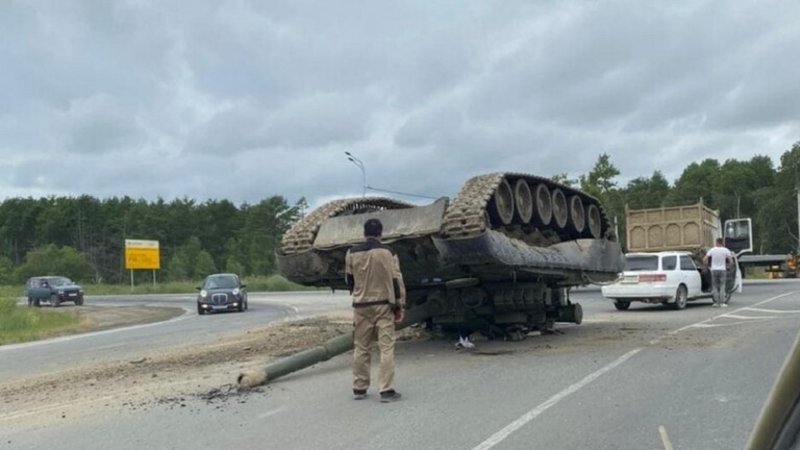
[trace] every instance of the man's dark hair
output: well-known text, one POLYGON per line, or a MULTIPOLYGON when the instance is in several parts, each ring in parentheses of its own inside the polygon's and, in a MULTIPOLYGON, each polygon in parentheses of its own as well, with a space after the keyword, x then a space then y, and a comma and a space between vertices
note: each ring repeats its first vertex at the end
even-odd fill
POLYGON ((716 238, 716 244, 721 245, 723 245, 723 241, 724 242, 722 238, 716 238))
POLYGON ((364 237, 381 237, 383 228, 383 226, 379 219, 368 219, 364 224, 364 237))

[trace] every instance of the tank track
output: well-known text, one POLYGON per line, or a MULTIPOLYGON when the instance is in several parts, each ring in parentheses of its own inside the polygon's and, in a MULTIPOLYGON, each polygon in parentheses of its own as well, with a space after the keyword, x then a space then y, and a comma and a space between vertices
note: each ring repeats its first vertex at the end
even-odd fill
MULTIPOLYGON (((525 178, 529 183, 544 183, 550 189, 559 188, 567 194, 580 196, 586 202, 596 205, 600 212, 603 234, 608 237, 609 227, 607 218, 600 203, 594 198, 578 190, 557 183, 549 179, 528 174, 507 172, 482 175, 471 178, 464 184, 456 197, 447 208, 440 233, 443 238, 467 238, 479 235, 492 226, 488 211, 490 202, 502 180, 525 178)), ((301 253, 311 249, 321 224, 333 217, 348 213, 356 213, 361 210, 373 211, 384 209, 398 209, 415 207, 411 204, 387 198, 375 197, 336 200, 323 205, 299 221, 284 234, 281 245, 281 253, 285 255, 301 253)))
POLYGON ((608 220, 602 207, 598 200, 579 190, 557 183, 550 179, 522 173, 505 172, 482 175, 471 178, 464 185, 457 196, 452 202, 445 215, 442 230, 442 236, 446 238, 468 238, 479 234, 492 227, 487 212, 489 202, 498 186, 503 179, 516 178, 525 178, 528 182, 543 183, 551 189, 556 187, 571 195, 577 194, 597 206, 600 212, 604 234, 606 234, 609 227, 608 220))
POLYGON ((385 209, 398 209, 414 207, 414 205, 388 198, 374 197, 367 198, 345 199, 332 201, 318 208, 295 224, 284 234, 281 244, 281 253, 286 255, 300 253, 311 249, 320 226, 328 219, 348 213, 366 209, 371 211, 385 209))
POLYGON ((456 238, 473 236, 482 233, 487 228, 486 211, 488 203, 504 176, 501 172, 473 177, 467 181, 446 212, 442 229, 443 236, 456 238))

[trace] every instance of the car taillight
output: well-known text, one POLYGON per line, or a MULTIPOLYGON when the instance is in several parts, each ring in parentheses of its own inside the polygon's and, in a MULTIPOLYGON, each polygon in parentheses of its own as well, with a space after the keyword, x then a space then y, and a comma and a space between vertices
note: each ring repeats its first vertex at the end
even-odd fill
POLYGON ((638 278, 639 282, 661 282, 666 281, 666 274, 640 274, 638 278))

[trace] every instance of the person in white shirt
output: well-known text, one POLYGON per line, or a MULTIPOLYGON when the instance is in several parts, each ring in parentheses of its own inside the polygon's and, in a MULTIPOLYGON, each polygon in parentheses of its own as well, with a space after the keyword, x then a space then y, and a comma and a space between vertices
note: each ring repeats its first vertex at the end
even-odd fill
POLYGON ((727 269, 727 264, 733 262, 733 254, 723 244, 723 238, 717 238, 715 242, 715 247, 709 250, 705 256, 704 262, 708 267, 710 261, 710 267, 712 282, 712 289, 713 307, 727 307, 727 297, 725 292, 727 269))

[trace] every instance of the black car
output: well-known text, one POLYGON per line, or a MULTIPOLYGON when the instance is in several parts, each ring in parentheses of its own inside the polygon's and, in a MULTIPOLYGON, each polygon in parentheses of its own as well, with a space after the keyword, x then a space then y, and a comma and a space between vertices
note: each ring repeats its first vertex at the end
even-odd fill
POLYGON ((201 286, 197 288, 200 292, 197 299, 197 309, 199 316, 207 312, 226 311, 234 310, 242 312, 248 309, 246 285, 241 283, 239 277, 235 274, 226 273, 224 274, 216 274, 210 275, 206 278, 201 286))
POLYGON ((55 307, 59 306, 62 302, 69 301, 74 302, 75 305, 82 305, 84 300, 84 293, 82 288, 67 277, 59 276, 40 276, 29 278, 26 283, 25 292, 28 302, 28 306, 40 306, 42 301, 46 301, 55 307))

